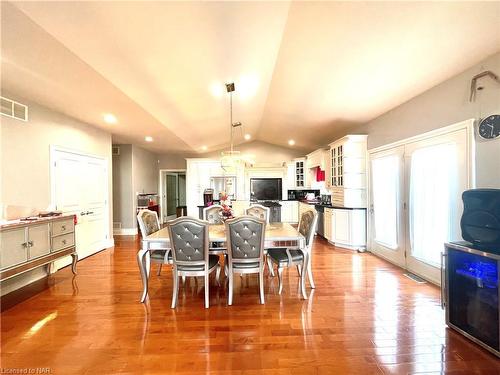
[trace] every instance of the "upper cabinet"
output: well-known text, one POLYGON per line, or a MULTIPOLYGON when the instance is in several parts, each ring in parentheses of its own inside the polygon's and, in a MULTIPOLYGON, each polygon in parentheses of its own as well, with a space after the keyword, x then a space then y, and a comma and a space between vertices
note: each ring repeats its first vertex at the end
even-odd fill
POLYGON ((294 162, 294 176, 295 188, 302 188, 307 187, 307 183, 306 162, 306 158, 297 158, 299 159, 294 159, 293 164, 294 162))
POLYGON ((327 177, 327 186, 332 192, 332 203, 339 206, 361 208, 366 207, 366 167, 367 139, 367 135, 348 135, 330 144, 327 177))

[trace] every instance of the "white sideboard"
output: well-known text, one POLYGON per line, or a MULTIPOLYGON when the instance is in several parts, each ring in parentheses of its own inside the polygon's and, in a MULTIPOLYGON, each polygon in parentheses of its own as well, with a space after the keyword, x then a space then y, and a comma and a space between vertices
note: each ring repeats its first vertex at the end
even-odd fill
POLYGON ((78 258, 75 246, 75 228, 73 215, 67 215, 49 218, 41 218, 37 220, 29 221, 18 221, 5 223, 0 226, 0 282, 42 266, 47 265, 60 258, 71 255, 73 259, 72 270, 76 275, 76 265, 78 258))

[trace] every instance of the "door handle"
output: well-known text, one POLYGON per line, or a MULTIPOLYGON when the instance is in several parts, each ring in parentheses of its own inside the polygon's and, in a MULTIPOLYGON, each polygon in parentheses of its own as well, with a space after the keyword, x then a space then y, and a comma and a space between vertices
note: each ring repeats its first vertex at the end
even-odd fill
POLYGON ((89 215, 95 213, 91 211, 87 211, 86 214, 89 215))
POLYGON ((87 215, 87 213, 85 212, 81 212, 80 215, 83 216, 87 215))
POLYGON ((34 246, 34 241, 28 241, 27 244, 27 246, 31 247, 34 246))

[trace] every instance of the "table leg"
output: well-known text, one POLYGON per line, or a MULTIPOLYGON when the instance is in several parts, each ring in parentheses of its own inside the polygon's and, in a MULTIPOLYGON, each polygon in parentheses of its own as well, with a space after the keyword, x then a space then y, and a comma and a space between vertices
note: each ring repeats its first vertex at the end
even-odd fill
POLYGON ((143 285, 143 291, 140 302, 144 303, 148 293, 148 276, 147 263, 149 263, 149 252, 148 250, 144 250, 140 249, 137 255, 137 259, 140 272, 141 278, 143 285))

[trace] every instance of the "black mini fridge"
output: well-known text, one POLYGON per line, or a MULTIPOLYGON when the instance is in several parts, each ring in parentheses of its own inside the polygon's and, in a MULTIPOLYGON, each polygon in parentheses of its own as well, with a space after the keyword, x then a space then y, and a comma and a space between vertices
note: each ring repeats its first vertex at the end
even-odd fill
POLYGON ((499 294, 499 269, 500 255, 475 248, 470 243, 463 242, 445 244, 444 260, 442 270, 442 303, 446 311, 446 322, 449 327, 456 330, 493 353, 500 357, 499 294))

